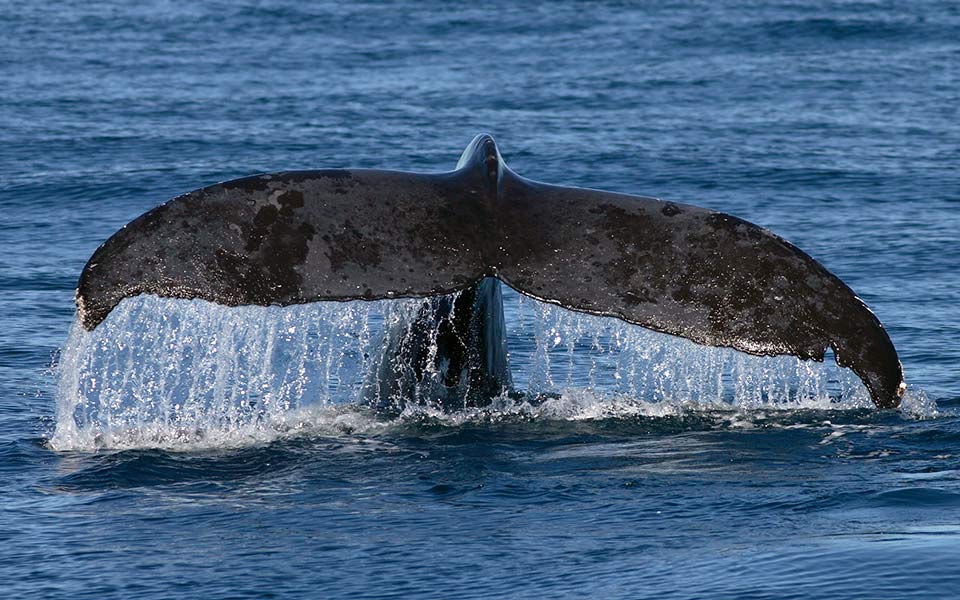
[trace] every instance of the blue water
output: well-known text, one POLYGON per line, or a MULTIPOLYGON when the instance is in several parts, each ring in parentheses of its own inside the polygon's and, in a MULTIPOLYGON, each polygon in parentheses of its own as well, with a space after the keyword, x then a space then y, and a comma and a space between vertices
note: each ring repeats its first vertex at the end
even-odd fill
MULTIPOLYGON (((952 1, 482 3, 458 8, 442 2, 215 2, 188 6, 167 1, 25 3, 0 0, 0 299, 0 587, 8 597, 73 598, 389 598, 954 598, 960 586, 960 126, 960 8, 952 1), (554 391, 545 404, 498 403, 489 411, 451 416, 417 412, 383 423, 332 397, 354 388, 296 388, 296 379, 267 373, 258 350, 281 324, 308 325, 329 312, 249 313, 172 301, 125 305, 126 316, 143 315, 146 325, 114 319, 113 337, 78 364, 79 342, 69 342, 76 279, 91 252, 122 224, 172 196, 220 180, 263 171, 348 166, 434 171, 450 169, 472 135, 494 133, 510 166, 535 180, 654 195, 729 212, 772 229, 804 249, 851 285, 885 323, 902 359, 909 390, 905 410, 882 411, 816 391, 836 384, 836 375, 812 375, 813 395, 772 400, 763 377, 796 374, 797 366, 752 366, 756 379, 727 374, 719 401, 688 396, 726 358, 656 339, 657 353, 598 359, 571 338, 633 335, 508 299, 512 356, 524 387, 554 391), (155 345, 170 330, 158 314, 200 314, 201 326, 250 337, 245 354, 213 361, 232 376, 207 386, 205 371, 183 367, 183 348, 155 345), (614 377, 638 365, 686 386, 625 384, 614 377), (273 412, 237 410, 230 393, 249 396, 255 380, 273 412), (158 419, 192 394, 204 399, 190 418, 158 419), (98 374, 121 380, 111 397, 98 374)), ((379 318, 354 310, 351 325, 376 327, 379 318)))

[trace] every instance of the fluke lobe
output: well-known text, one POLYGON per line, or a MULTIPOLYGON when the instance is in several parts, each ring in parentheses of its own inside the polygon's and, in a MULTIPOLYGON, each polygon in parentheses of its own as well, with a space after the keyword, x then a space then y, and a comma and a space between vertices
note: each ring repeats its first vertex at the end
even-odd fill
POLYGON ((850 368, 863 380, 878 408, 897 407, 905 387, 898 355, 880 322, 850 288, 801 250, 771 232, 736 217, 690 205, 616 193, 543 184, 520 177, 506 166, 492 137, 480 134, 468 145, 454 171, 432 174, 357 169, 278 172, 220 183, 182 195, 140 216, 108 239, 93 255, 80 276, 76 298, 80 322, 92 331, 122 299, 144 293, 175 298, 200 298, 226 305, 288 305, 315 301, 438 296, 476 287, 485 277, 498 279, 526 295, 582 312, 609 316, 706 345, 731 347, 753 355, 789 355, 821 361, 831 346, 839 365, 850 368))

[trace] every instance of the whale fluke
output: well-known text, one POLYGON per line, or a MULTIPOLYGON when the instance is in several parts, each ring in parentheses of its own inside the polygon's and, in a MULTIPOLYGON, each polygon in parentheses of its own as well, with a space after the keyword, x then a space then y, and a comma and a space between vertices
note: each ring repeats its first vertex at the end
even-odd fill
POLYGON ((609 316, 706 345, 730 347, 755 355, 789 355, 821 361, 831 347, 839 365, 851 368, 864 382, 878 408, 898 407, 905 386, 898 356, 882 324, 850 288, 804 252, 769 231, 733 216, 694 206, 638 196, 543 184, 520 177, 505 165, 491 136, 479 135, 466 148, 455 170, 437 175, 362 169, 280 172, 219 183, 176 198, 144 214, 113 235, 93 255, 81 274, 77 292, 78 317, 85 328, 92 331, 123 298, 145 293, 174 298, 200 298, 226 305, 287 305, 315 301, 438 296, 470 288, 486 277, 495 277, 524 294, 582 312, 609 316))

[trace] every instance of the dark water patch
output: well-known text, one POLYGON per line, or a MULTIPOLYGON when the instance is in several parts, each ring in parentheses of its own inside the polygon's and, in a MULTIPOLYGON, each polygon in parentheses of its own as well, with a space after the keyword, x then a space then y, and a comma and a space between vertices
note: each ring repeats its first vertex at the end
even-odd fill
POLYGON ((826 44, 835 52, 851 52, 859 50, 883 48, 888 51, 904 47, 934 45, 951 40, 951 26, 942 20, 942 13, 930 11, 930 19, 922 10, 912 14, 905 14, 899 11, 885 10, 876 6, 859 8, 851 5, 843 7, 830 16, 812 6, 796 7, 795 14, 784 19, 746 11, 726 11, 705 27, 707 36, 696 37, 693 22, 687 22, 677 27, 677 41, 689 45, 718 47, 746 54, 773 52, 801 55, 821 52, 826 44))
POLYGON ((21 274, 6 275, 0 269, 0 286, 8 290, 47 291, 60 291, 69 290, 76 286, 75 278, 59 273, 28 272, 21 274))
POLYGON ((29 473, 33 468, 55 464, 58 458, 45 447, 42 438, 7 440, 0 442, 0 472, 5 472, 10 476, 15 477, 29 473))
POLYGON ((849 18, 845 19, 827 18, 809 18, 771 21, 762 25, 764 33, 770 37, 772 41, 785 42, 806 38, 814 40, 843 41, 871 40, 882 42, 900 38, 922 38, 937 30, 936 26, 926 26, 922 17, 901 17, 903 18, 879 19, 849 18))
POLYGON ((912 510, 937 508, 947 510, 960 506, 960 492, 935 488, 919 487, 900 489, 878 492, 865 499, 864 504, 869 506, 897 508, 908 508, 912 510))
POLYGON ((278 451, 268 448, 247 449, 231 452, 188 454, 172 453, 159 450, 135 450, 88 456, 77 455, 77 470, 61 477, 57 487, 64 491, 89 491, 159 486, 184 483, 195 483, 215 487, 266 476, 279 476, 298 462, 296 452, 278 451))

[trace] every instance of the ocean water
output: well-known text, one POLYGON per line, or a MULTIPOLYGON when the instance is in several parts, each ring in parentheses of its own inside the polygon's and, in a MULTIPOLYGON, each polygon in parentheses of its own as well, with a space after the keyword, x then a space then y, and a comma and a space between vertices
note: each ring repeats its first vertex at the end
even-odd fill
POLYGON ((948 1, 443 3, 439 2, 15 2, 0 0, 0 299, 0 595, 13 598, 955 598, 960 585, 960 6, 948 1), (98 245, 128 221, 166 199, 209 183, 259 172, 339 166, 435 171, 450 169, 474 133, 492 132, 511 168, 532 179, 663 197, 728 212, 769 228, 798 245, 847 282, 883 321, 902 359, 909 391, 902 410, 874 411, 853 377, 832 365, 746 357, 506 295, 511 360, 521 396, 496 399, 489 409, 446 413, 414 408, 391 420, 372 417, 355 401, 386 322, 409 309, 409 301, 228 309, 196 301, 128 300, 91 336, 75 330, 73 292, 82 266, 98 245))

